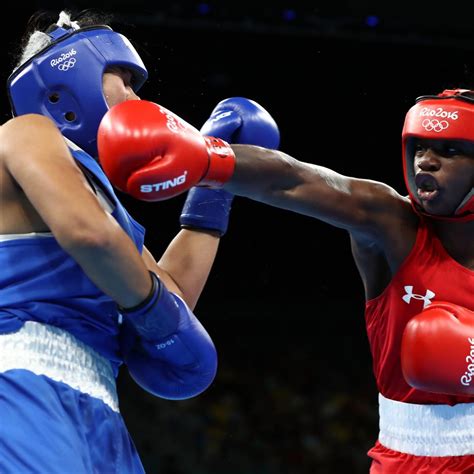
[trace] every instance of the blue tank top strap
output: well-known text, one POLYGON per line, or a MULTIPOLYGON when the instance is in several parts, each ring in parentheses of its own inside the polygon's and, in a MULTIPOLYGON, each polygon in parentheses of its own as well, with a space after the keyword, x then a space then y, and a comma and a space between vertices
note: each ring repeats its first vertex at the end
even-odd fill
POLYGON ((134 219, 130 215, 119 201, 111 184, 97 161, 81 149, 68 140, 68 144, 71 152, 74 158, 80 165, 82 170, 87 173, 88 177, 93 179, 95 185, 100 187, 112 204, 113 209, 112 214, 119 224, 132 239, 140 252, 142 251, 144 241, 145 229, 134 219))

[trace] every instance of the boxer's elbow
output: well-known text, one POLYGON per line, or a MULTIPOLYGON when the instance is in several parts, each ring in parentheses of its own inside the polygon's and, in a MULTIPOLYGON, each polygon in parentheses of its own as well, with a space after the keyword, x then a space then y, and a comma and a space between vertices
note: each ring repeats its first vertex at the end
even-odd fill
POLYGON ((117 227, 106 218, 102 222, 98 222, 90 217, 84 218, 77 216, 71 216, 67 221, 55 226, 52 229, 53 234, 61 247, 73 254, 78 253, 103 251, 112 247, 116 238, 117 227))

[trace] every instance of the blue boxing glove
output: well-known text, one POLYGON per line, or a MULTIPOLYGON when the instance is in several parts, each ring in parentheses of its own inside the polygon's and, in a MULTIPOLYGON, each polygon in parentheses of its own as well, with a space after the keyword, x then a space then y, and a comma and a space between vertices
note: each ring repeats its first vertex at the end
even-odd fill
MULTIPOLYGON (((220 138, 231 144, 243 144, 256 145, 272 149, 278 149, 280 138, 278 127, 269 113, 255 101, 240 97, 233 97, 221 101, 215 108, 208 119, 200 130, 203 135, 220 138)), ((181 226, 185 228, 200 229, 217 232, 221 237, 227 230, 233 195, 225 190, 201 187, 193 187, 188 193, 180 219, 181 226)))
POLYGON ((217 355, 215 347, 209 335, 182 299, 168 290, 154 273, 150 272, 153 284, 148 298, 138 306, 131 308, 118 308, 122 315, 121 342, 122 356, 131 376, 142 388, 159 397, 168 399, 179 400, 190 398, 199 394, 209 387, 214 379, 217 369, 217 355))
POLYGON ((271 149, 276 149, 279 147, 280 135, 278 127, 271 116, 264 108, 254 101, 240 97, 232 97, 219 102, 212 112, 209 118, 200 130, 203 135, 216 137, 226 141, 231 144, 247 144, 260 146, 271 149))

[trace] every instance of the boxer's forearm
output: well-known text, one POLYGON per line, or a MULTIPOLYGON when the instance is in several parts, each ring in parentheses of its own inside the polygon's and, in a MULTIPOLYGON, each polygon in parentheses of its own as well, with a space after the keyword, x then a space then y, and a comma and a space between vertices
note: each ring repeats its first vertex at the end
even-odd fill
POLYGON ((234 194, 243 196, 265 202, 272 199, 273 196, 295 187, 302 182, 302 180, 299 170, 301 163, 295 160, 289 156, 279 151, 252 145, 242 145, 231 145, 236 157, 235 168, 234 172, 230 180, 225 184, 224 188, 234 194))
POLYGON ((234 172, 229 182, 225 183, 225 189, 237 195, 247 197, 277 207, 323 219, 338 213, 339 207, 347 208, 352 193, 351 184, 349 179, 327 168, 313 164, 300 161, 280 151, 245 145, 232 145, 236 160, 234 172))
POLYGON ((372 181, 347 177, 325 167, 299 161, 283 152, 247 145, 231 145, 235 155, 235 169, 231 178, 223 187, 232 193, 280 208, 317 218, 336 226, 350 230, 357 228, 372 229, 372 222, 383 209, 373 203, 399 201, 394 192, 388 187, 372 181))
POLYGON ((181 296, 190 308, 194 309, 205 285, 214 262, 219 244, 219 237, 213 233, 182 229, 168 246, 157 264, 152 257, 147 259, 148 268, 157 274, 169 290, 181 296))
POLYGON ((68 253, 74 258, 94 284, 121 306, 130 307, 137 305, 148 296, 151 286, 150 275, 139 253, 130 239, 112 218, 104 219, 103 226, 96 226, 94 233, 88 236, 86 231, 79 236, 59 239, 59 242, 68 253))

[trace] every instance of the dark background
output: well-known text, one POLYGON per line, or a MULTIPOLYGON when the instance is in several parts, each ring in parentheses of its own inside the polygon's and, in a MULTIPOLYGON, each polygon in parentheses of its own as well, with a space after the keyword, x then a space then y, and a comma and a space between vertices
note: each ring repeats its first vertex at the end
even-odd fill
MULTIPOLYGON (((149 474, 289 474, 369 472, 366 452, 376 439, 378 430, 377 399, 365 326, 363 289, 351 257, 347 233, 320 222, 238 197, 234 202, 229 231, 222 240, 220 252, 196 312, 216 342, 221 366, 213 386, 197 398, 181 402, 160 400, 145 393, 122 371, 118 380, 122 411, 149 474)), ((173 2, 124 1, 107 4, 80 2, 30 2, 12 5, 13 13, 3 17, 2 42, 2 81, 6 79, 13 65, 12 53, 17 46, 29 16, 37 10, 99 8, 117 15, 112 25, 131 39, 149 68, 150 79, 140 96, 162 104, 199 128, 218 101, 231 96, 244 96, 257 101, 273 115, 281 130, 281 149, 301 160, 327 166, 343 174, 384 181, 404 194, 400 154, 400 137, 405 113, 418 96, 456 87, 473 87, 473 6, 457 2, 455 10, 437 8, 434 3, 408 1, 376 2, 286 2, 274 0, 205 3, 177 0, 173 2)), ((178 218, 185 196, 161 203, 142 203, 123 196, 130 213, 148 229, 146 244, 158 258, 179 228, 178 218)), ((10 117, 5 94, 2 104, 3 122, 10 117)))

